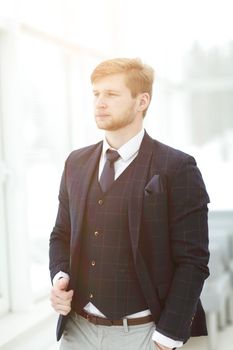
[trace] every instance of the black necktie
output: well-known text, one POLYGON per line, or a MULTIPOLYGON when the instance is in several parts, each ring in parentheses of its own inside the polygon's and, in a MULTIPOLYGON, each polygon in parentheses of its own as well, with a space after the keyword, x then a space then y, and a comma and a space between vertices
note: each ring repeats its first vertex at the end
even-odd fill
POLYGON ((99 181, 103 192, 106 192, 110 187, 114 181, 115 172, 114 169, 114 163, 120 156, 117 151, 112 150, 108 149, 106 153, 106 159, 107 157, 101 176, 99 181))

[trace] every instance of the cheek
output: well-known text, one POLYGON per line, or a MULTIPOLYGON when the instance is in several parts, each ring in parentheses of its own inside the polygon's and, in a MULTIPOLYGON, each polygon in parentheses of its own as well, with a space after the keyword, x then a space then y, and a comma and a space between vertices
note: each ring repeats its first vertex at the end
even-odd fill
POLYGON ((96 109, 98 104, 96 99, 93 99, 92 105, 94 109, 96 109))

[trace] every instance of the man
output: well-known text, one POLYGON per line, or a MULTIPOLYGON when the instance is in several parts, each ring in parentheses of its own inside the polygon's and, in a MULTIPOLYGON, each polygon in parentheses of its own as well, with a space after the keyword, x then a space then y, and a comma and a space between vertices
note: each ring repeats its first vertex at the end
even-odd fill
POLYGON ((91 77, 93 86, 95 119, 97 126, 105 131, 105 139, 97 144, 72 152, 66 162, 61 182, 59 197, 59 208, 55 226, 50 238, 50 268, 53 285, 51 295, 52 306, 60 315, 57 328, 57 339, 62 335, 61 350, 74 349, 108 349, 137 350, 156 349, 165 350, 181 347, 190 336, 206 335, 205 316, 199 298, 205 280, 209 274, 207 266, 209 255, 208 249, 207 206, 209 199, 200 173, 193 157, 152 139, 143 129, 143 120, 152 97, 153 69, 137 59, 123 59, 106 60, 97 66, 91 77))

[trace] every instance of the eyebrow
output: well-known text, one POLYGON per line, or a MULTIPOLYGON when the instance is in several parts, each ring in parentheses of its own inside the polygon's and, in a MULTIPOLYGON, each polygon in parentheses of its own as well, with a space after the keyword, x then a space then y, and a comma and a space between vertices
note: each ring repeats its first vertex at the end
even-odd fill
MULTIPOLYGON (((102 91, 105 92, 110 93, 108 92, 120 93, 120 91, 119 90, 107 89, 102 91)), ((93 93, 99 92, 101 90, 93 90, 93 93)))

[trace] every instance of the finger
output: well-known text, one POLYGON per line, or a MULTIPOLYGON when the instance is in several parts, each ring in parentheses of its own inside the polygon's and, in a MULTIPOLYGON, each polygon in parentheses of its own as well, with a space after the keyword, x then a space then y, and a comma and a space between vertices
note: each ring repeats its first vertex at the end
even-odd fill
POLYGON ((52 306, 59 305, 69 305, 67 306, 71 305, 72 298, 68 299, 65 300, 55 296, 52 296, 50 299, 52 306))
POLYGON ((62 291, 55 288, 52 288, 51 295, 55 297, 59 298, 63 300, 67 300, 72 299, 73 295, 73 290, 67 291, 62 291))
POLYGON ((65 301, 60 302, 59 300, 51 300, 51 306, 56 309, 57 308, 61 307, 59 306, 66 307, 71 307, 71 302, 63 302, 65 301))
POLYGON ((58 305, 55 307, 54 306, 54 310, 58 313, 63 315, 67 315, 71 310, 71 307, 70 306, 58 305))
POLYGON ((57 281, 56 285, 58 288, 58 289, 62 290, 66 290, 68 286, 69 280, 70 279, 65 278, 61 278, 57 281))

